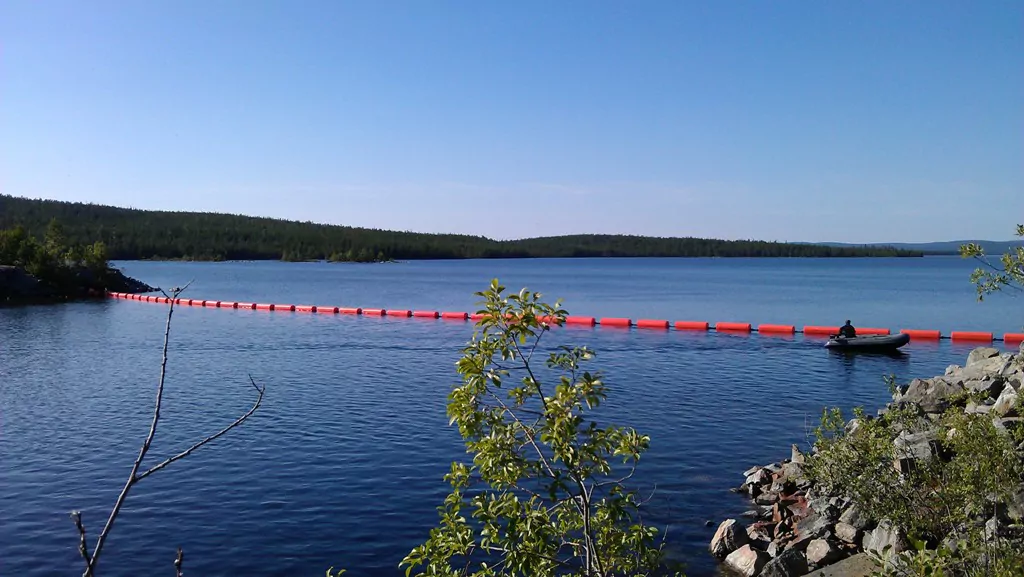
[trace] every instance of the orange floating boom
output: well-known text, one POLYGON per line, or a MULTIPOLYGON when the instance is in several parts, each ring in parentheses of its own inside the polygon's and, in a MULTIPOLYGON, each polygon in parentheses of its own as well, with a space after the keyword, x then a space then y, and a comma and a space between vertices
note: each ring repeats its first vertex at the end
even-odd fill
POLYGON ((939 330, 904 329, 901 329, 900 333, 909 335, 912 341, 916 339, 919 340, 938 340, 941 338, 941 334, 939 330))
POLYGON ((766 324, 762 324, 757 326, 757 332, 768 334, 795 334, 795 326, 790 325, 766 324))
POLYGON ((579 325, 584 325, 593 326, 596 324, 596 320, 594 317, 584 316, 568 316, 564 319, 566 324, 579 325))
POLYGON ((989 332, 961 331, 951 331, 950 338, 954 341, 988 342, 992 342, 993 338, 993 334, 989 332))
POLYGON ((551 316, 544 315, 536 317, 539 322, 551 325, 551 324, 556 325, 561 325, 562 321, 556 316, 551 316))
POLYGON ((631 319, 625 318, 601 318, 599 322, 600 326, 617 327, 630 327, 632 323, 631 319))
POLYGON ((840 327, 836 326, 805 326, 802 332, 806 335, 819 335, 828 336, 836 334, 839 332, 840 327))
POLYGON ((669 326, 669 321, 665 320, 645 319, 639 319, 636 324, 637 328, 668 330, 669 326))

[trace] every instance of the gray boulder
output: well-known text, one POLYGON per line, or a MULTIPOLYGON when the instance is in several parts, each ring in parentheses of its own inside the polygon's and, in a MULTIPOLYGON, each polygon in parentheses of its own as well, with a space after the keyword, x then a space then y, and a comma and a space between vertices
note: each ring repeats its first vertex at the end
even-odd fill
POLYGON ((872 560, 865 553, 859 553, 827 567, 807 574, 806 577, 864 577, 870 575, 877 574, 878 568, 872 560))
POLYGON ((944 372, 945 376, 953 376, 958 374, 963 368, 958 365, 954 364, 948 366, 944 372))
POLYGON ((833 522, 837 521, 842 510, 841 504, 837 500, 824 496, 811 498, 807 502, 810 509, 815 513, 833 522))
POLYGON ((993 357, 999 356, 1000 352, 998 349, 991 347, 978 347, 971 351, 968 356, 967 363, 967 368, 977 364, 980 362, 993 357))
POLYGON ((916 461, 926 461, 938 454, 941 448, 938 442, 938 431, 930 430, 916 433, 902 432, 896 437, 893 443, 896 450, 896 458, 894 464, 897 470, 904 473, 908 472, 913 468, 916 461))
POLYGON ((804 553, 794 549, 789 549, 782 552, 776 557, 765 564, 760 575, 763 577, 797 577, 805 575, 809 570, 808 563, 804 553))
POLYGON ((1024 426, 1024 418, 1018 417, 1009 417, 1001 418, 995 417, 993 420, 993 424, 997 431, 1006 435, 1012 435, 1019 429, 1024 426))
POLYGON ((809 536, 815 538, 825 535, 831 531, 833 527, 833 521, 826 515, 815 512, 798 521, 796 528, 797 533, 801 536, 809 536))
POLYGON ((1013 365, 1009 357, 1005 357, 996 355, 989 358, 984 359, 968 365, 958 376, 966 380, 971 379, 978 379, 990 376, 999 376, 1013 365))
POLYGON ((771 525, 763 523, 755 523, 746 529, 746 533, 748 538, 748 543, 757 549, 766 550, 773 538, 771 525))
POLYGON ((767 483, 771 481, 771 476, 769 472, 763 468, 758 468, 757 470, 747 476, 744 483, 747 485, 759 485, 767 483))
POLYGON ((1020 416, 1015 406, 1018 400, 1019 393, 1010 387, 1006 387, 1000 395, 992 409, 992 413, 1001 417, 1016 417, 1020 416))
POLYGON ((968 414, 980 415, 987 414, 991 411, 994 403, 991 404, 987 403, 978 404, 973 402, 969 402, 965 409, 965 413, 968 414))
POLYGON ((896 400, 901 403, 909 402, 917 404, 925 413, 942 413, 949 405, 948 398, 965 390, 962 382, 955 380, 948 380, 944 378, 934 378, 932 379, 913 379, 907 387, 905 392, 896 400))
POLYGON ((711 554, 719 558, 727 557, 731 553, 739 549, 748 544, 749 540, 748 536, 742 525, 738 524, 735 519, 727 519, 721 523, 710 543, 709 549, 711 554))
POLYGON ((862 548, 867 551, 880 555, 884 553, 886 547, 890 547, 889 552, 891 554, 899 553, 909 549, 909 543, 904 532, 887 520, 883 520, 875 529, 865 533, 862 542, 862 548))
POLYGON ((863 424, 862 420, 854 418, 850 420, 845 427, 845 433, 852 436, 863 424))
POLYGON ((792 540, 785 545, 785 550, 795 550, 805 552, 808 546, 811 542, 819 537, 812 534, 808 534, 800 534, 797 538, 792 540))
POLYGON ((1008 537, 1009 533, 1007 520, 997 515, 988 519, 985 523, 984 533, 987 540, 992 540, 1008 537))
POLYGON ((866 515, 865 516, 857 505, 852 505, 844 511, 840 517, 839 521, 855 528, 859 530, 867 530, 871 525, 871 521, 866 515))
POLYGON ((816 567, 821 567, 835 562, 842 558, 842 552, 833 544, 827 540, 823 539, 817 539, 809 543, 806 552, 806 558, 809 565, 816 567))
POLYGON ((1006 504, 1007 508, 1007 514, 1010 519, 1019 523, 1024 520, 1024 487, 1021 487, 1013 496, 1009 498, 1006 504))
POLYGON ((836 537, 845 542, 854 544, 859 542, 862 534, 860 530, 853 526, 846 523, 840 522, 835 527, 835 533, 836 537))
POLYGON ((797 462, 788 462, 782 468, 783 476, 788 480, 790 480, 795 483, 798 483, 806 478, 802 465, 797 462))
POLYGON ((746 545, 734 551, 727 556, 724 563, 733 570, 745 577, 754 577, 759 574, 770 559, 767 553, 754 549, 749 545, 746 545))
POLYGON ((967 390, 984 395, 989 398, 997 398, 1004 388, 1005 381, 1002 377, 996 376, 986 376, 979 379, 965 381, 964 385, 967 390))
POLYGON ((1011 388, 1015 391, 1019 393, 1024 393, 1024 371, 1019 375, 1015 375, 1007 378, 1006 386, 1011 388))
POLYGON ((804 465, 806 460, 804 454, 800 450, 796 444, 791 444, 791 456, 790 461, 799 465, 804 465))

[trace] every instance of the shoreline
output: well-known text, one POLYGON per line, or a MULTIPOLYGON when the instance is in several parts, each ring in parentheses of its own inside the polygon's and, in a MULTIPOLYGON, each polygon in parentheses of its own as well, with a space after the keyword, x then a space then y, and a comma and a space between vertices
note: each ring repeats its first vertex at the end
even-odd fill
POLYGON ((837 255, 803 256, 767 255, 763 256, 715 255, 685 256, 681 255, 589 255, 567 256, 511 256, 507 255, 488 257, 457 257, 399 258, 381 261, 333 261, 325 259, 304 259, 296 260, 275 258, 255 259, 232 259, 174 257, 160 258, 111 258, 117 262, 178 262, 201 263, 243 263, 270 262, 290 264, 391 264, 415 262, 485 261, 564 260, 632 259, 643 260, 666 259, 689 260, 707 259, 724 260, 816 260, 875 260, 896 259, 901 260, 923 258, 963 258, 954 254, 922 254, 920 255, 837 255))
MULTIPOLYGON (((736 519, 727 519, 719 525, 709 545, 709 551, 728 569, 744 576, 796 577, 817 574, 821 570, 845 561, 847 568, 833 574, 848 577, 865 577, 878 564, 870 558, 911 550, 912 546, 904 530, 885 519, 870 519, 848 494, 823 489, 808 472, 810 460, 818 454, 816 445, 806 456, 796 445, 792 445, 790 458, 761 466, 755 466, 743 472, 744 483, 730 491, 746 495, 752 507, 741 516, 752 521, 747 525, 736 519)), ((1006 353, 990 347, 977 347, 968 355, 966 366, 951 365, 944 374, 926 379, 915 379, 895 390, 892 402, 876 412, 881 418, 890 411, 912 407, 933 422, 949 408, 971 415, 991 415, 995 429, 1006 435, 1024 425, 1024 415, 1018 414, 1016 403, 1024 396, 1024 343, 1016 352, 1006 353), (964 393, 979 393, 984 401, 964 401, 964 393)), ((923 460, 941 458, 930 430, 912 434, 901 433, 894 441, 895 469, 902 473, 923 460)), ((1017 487, 1015 497, 1005 504, 1005 519, 997 515, 987 521, 997 532, 1024 520, 1024 484, 1023 480, 1017 487)), ((862 423, 856 418, 845 421, 845 435, 853 435, 862 423)), ((1017 446, 1016 456, 1024 463, 1024 445, 1017 446)))
POLYGON ((0 269, 0 307, 12 307, 59 304, 64 303, 106 299, 110 293, 116 291, 131 294, 141 294, 158 290, 143 282, 128 276, 116 268, 109 267, 98 276, 93 274, 84 267, 73 270, 75 284, 71 286, 55 286, 34 276, 21 267, 2 265, 0 269))

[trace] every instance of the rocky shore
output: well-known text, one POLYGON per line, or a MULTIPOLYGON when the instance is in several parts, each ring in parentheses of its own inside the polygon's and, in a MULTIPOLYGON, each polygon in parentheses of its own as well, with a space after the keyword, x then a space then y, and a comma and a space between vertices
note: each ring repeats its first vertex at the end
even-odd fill
MULTIPOLYGON (((752 505, 744 522, 731 518, 721 523, 710 544, 710 552, 722 561, 726 571, 744 576, 799 577, 854 557, 831 570, 813 574, 851 577, 867 575, 876 564, 868 560, 869 555, 879 556, 908 550, 912 546, 903 530, 888 520, 869 518, 850 497, 820 488, 809 474, 809 462, 815 454, 804 455, 795 444, 788 459, 744 471, 745 480, 735 491, 750 497, 752 505)), ((880 416, 896 408, 911 407, 922 415, 924 422, 936 422, 947 409, 954 408, 967 414, 990 416, 997 431, 1006 435, 1024 425, 1018 396, 1024 396, 1024 344, 1017 355, 987 347, 975 349, 969 355, 965 367, 950 366, 943 375, 928 379, 916 379, 896 389, 892 402, 878 412, 880 416)), ((1013 497, 998 505, 1000 513, 978 521, 985 524, 985 532, 1017 539, 1024 548, 1024 482, 1013 497)), ((935 431, 902 432, 893 439, 896 472, 913 466, 915 460, 937 458, 938 447, 935 431)), ((856 418, 846 423, 847 434, 851 434, 862 424, 856 418)), ((1017 446, 1016 457, 1024 462, 1024 441, 1017 446)))
POLYGON ((155 291, 153 287, 125 275, 119 270, 111 268, 98 274, 86 267, 78 267, 69 271, 66 280, 59 285, 42 281, 20 267, 0 265, 0 306, 31 304, 42 304, 103 297, 106 292, 142 293, 155 291))

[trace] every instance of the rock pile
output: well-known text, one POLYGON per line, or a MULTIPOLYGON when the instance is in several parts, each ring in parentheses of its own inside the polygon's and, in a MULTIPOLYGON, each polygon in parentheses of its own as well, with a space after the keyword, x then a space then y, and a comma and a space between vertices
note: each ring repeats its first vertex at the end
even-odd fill
MULTIPOLYGON (((751 498, 753 508, 743 515, 751 520, 746 526, 734 519, 723 521, 710 543, 710 551, 733 571, 745 576, 795 577, 834 563, 851 555, 865 551, 881 554, 887 546, 894 552, 906 551, 910 546, 905 533, 885 520, 867 518, 848 497, 823 494, 805 474, 807 457, 794 445, 789 459, 763 466, 756 466, 744 472, 745 481, 735 490, 751 498)), ((991 415, 997 429, 1008 432, 1024 425, 1024 415, 1018 415, 1018 395, 1024 395, 1024 350, 1023 344, 1019 354, 1000 353, 997 349, 986 347, 971 351, 965 367, 950 366, 943 375, 929 379, 915 379, 897 390, 890 406, 878 412, 883 414, 892 407, 912 405, 928 419, 935 420, 948 408, 962 402, 965 413, 991 415), (963 402, 963 391, 979 392, 980 402, 963 402)), ((901 470, 912 466, 915 459, 930 458, 938 450, 935 430, 901 434, 894 442, 901 457, 894 465, 901 470)), ((1024 488, 1023 484, 1015 499, 1006 504, 1007 521, 1024 519, 1024 488)), ((848 433, 860 426, 855 419, 846 424, 848 433)), ((1024 459, 1023 442, 1017 452, 1024 459)))

